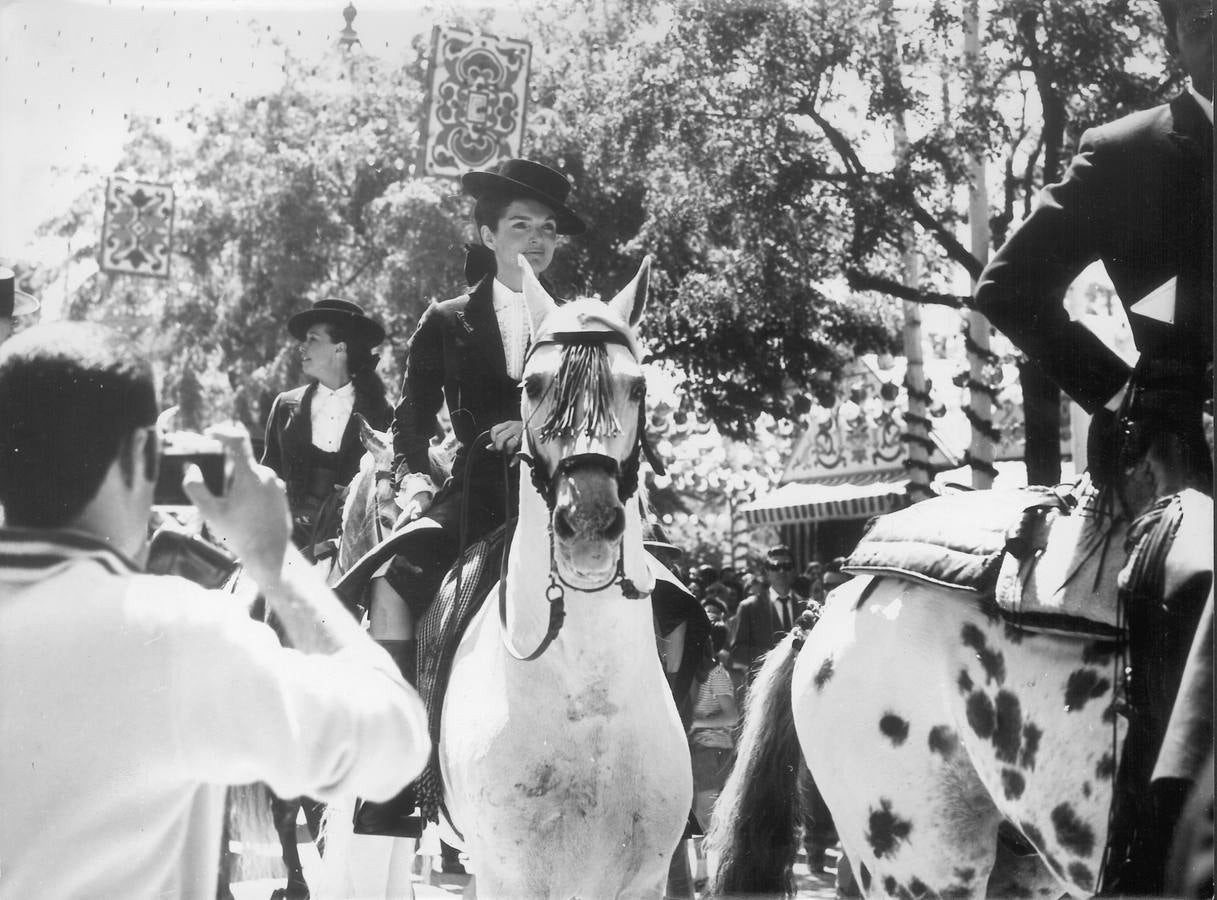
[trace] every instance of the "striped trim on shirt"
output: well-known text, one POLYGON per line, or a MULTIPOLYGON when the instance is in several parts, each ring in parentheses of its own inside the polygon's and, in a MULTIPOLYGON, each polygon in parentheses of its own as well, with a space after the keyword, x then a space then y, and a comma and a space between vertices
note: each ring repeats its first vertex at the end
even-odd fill
POLYGON ((66 566, 85 560, 95 561, 112 574, 120 575, 140 572, 139 568, 123 555, 100 539, 84 532, 60 529, 39 529, 0 527, 0 581, 20 584, 33 583, 51 576, 66 566))

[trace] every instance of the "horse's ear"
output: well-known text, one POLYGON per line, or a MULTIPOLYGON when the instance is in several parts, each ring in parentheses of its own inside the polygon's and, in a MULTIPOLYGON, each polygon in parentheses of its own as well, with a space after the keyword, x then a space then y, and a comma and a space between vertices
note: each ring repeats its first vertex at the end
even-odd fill
POLYGON ((609 302, 609 306, 619 315, 632 326, 637 325, 641 318, 647 299, 651 258, 648 254, 644 259, 637 273, 632 281, 609 302))
POLYGON ((540 283, 527 259, 521 254, 518 258, 518 263, 523 273, 523 291, 526 305, 530 316, 533 335, 537 334, 542 323, 549 314, 557 309, 557 303, 540 283))

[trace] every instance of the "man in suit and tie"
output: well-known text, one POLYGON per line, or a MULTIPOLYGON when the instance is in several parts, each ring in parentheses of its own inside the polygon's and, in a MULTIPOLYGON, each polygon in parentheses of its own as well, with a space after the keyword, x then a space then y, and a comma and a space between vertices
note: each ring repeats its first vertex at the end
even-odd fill
MULTIPOLYGON (((1204 435, 1203 408, 1212 397, 1213 267, 1213 57, 1211 0, 1160 0, 1168 47, 1190 78, 1188 89, 1171 102, 1086 131, 1063 181, 1044 190, 1035 209, 994 257, 978 281, 975 306, 1093 417, 1088 442, 1089 472, 1097 485, 1113 487, 1135 507, 1188 486, 1211 492, 1212 456, 1204 435), (1098 259, 1103 262, 1124 307, 1140 357, 1131 368, 1079 322, 1071 321, 1061 302, 1066 289, 1083 268, 1098 259)), ((1150 787, 1150 772, 1164 737, 1157 713, 1172 708, 1180 678, 1172 673, 1181 660, 1166 659, 1153 647, 1188 646, 1205 601, 1199 592, 1193 602, 1174 601, 1172 610, 1140 609, 1149 624, 1130 631, 1130 663, 1142 683, 1157 685, 1153 693, 1133 709, 1119 770, 1109 862, 1104 871, 1103 894, 1155 895, 1162 891, 1164 858, 1185 791, 1197 774, 1177 765, 1150 787)), ((1201 717, 1208 725, 1200 737, 1179 739, 1211 744, 1211 717, 1201 717)), ((1211 665, 1199 681, 1212 683, 1211 665)))
POLYGON ((775 545, 767 551, 765 563, 767 587, 744 600, 738 608, 736 629, 731 651, 733 672, 741 682, 746 682, 758 659, 776 645, 789 630, 803 608, 791 589, 796 576, 794 558, 789 548, 783 545, 775 545))

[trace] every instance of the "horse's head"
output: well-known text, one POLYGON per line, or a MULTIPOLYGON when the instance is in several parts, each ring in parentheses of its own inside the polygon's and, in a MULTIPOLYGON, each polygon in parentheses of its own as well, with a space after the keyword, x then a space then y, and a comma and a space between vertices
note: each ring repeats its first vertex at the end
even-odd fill
POLYGON ((533 326, 534 342, 523 372, 522 412, 525 454, 532 468, 532 481, 549 510, 554 560, 558 575, 571 586, 587 590, 605 583, 620 567, 628 519, 626 501, 637 491, 644 434, 640 428, 646 390, 634 328, 645 305, 650 258, 644 261, 633 281, 608 303, 586 298, 559 306, 542 287, 528 266, 523 264, 525 296, 533 326))

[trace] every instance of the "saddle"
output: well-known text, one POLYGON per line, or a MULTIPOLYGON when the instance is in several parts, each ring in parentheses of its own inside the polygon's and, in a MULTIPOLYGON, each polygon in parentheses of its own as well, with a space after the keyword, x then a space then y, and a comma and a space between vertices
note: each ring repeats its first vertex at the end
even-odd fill
POLYGON ((1098 493, 1085 478, 1056 488, 1031 487, 1006 491, 965 492, 934 498, 876 519, 842 568, 844 572, 904 578, 971 595, 1014 627, 1030 631, 1114 640, 1123 635, 1118 615, 1117 565, 1111 564, 1113 551, 1123 554, 1123 546, 1115 546, 1120 522, 1102 510, 1098 493))
POLYGON ((426 821, 438 823, 439 813, 443 806, 443 790, 438 754, 442 708, 454 658, 465 632, 499 578, 502 560, 517 521, 512 519, 466 549, 446 575, 435 598, 419 622, 417 634, 418 646, 415 671, 403 673, 417 690, 426 710, 432 749, 427 764, 414 781, 395 797, 383 804, 359 801, 354 819, 356 833, 418 838, 426 821))

